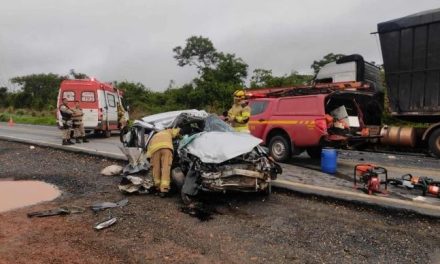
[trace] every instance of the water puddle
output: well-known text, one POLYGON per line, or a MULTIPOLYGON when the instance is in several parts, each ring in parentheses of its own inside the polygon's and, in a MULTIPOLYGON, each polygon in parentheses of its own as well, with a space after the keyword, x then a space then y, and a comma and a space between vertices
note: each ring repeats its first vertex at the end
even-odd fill
POLYGON ((39 203, 45 201, 50 201, 58 197, 61 193, 56 186, 39 181, 10 181, 0 181, 0 213, 3 212, 22 207, 39 203))

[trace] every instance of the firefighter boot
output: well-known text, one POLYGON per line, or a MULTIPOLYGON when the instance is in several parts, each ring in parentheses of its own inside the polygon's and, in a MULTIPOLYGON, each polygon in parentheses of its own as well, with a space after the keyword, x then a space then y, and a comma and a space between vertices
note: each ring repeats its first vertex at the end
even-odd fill
POLYGON ((82 138, 84 143, 88 143, 90 141, 88 140, 87 139, 85 136, 82 138))
POLYGON ((63 139, 62 141, 62 145, 68 145, 70 144, 66 141, 68 140, 63 139))
POLYGON ((67 141, 68 146, 69 145, 71 145, 76 144, 69 139, 67 141))
POLYGON ((75 138, 75 143, 81 143, 81 141, 79 137, 75 138))

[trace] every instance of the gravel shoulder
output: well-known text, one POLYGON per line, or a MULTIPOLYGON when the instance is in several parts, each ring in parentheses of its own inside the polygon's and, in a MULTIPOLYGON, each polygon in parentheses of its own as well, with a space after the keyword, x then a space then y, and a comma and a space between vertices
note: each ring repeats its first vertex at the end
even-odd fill
POLYGON ((79 214, 41 218, 26 218, 26 212, 49 209, 65 205, 86 207, 96 202, 107 201, 117 201, 125 197, 116 189, 120 177, 105 177, 98 173, 103 167, 120 162, 90 156, 37 147, 31 151, 28 145, 4 141, 0 141, 0 179, 39 180, 54 184, 63 191, 63 195, 53 201, 11 211, 0 214, 0 263, 58 263, 284 263, 436 263, 440 257, 440 220, 420 217, 402 212, 393 212, 316 198, 312 196, 301 196, 277 190, 270 198, 251 194, 207 195, 203 198, 213 217, 210 221, 201 221, 180 211, 182 205, 178 195, 163 199, 153 195, 131 195, 127 206, 96 213, 89 210, 79 214), (113 226, 101 231, 94 231, 92 225, 110 214, 118 218, 118 222, 113 226))

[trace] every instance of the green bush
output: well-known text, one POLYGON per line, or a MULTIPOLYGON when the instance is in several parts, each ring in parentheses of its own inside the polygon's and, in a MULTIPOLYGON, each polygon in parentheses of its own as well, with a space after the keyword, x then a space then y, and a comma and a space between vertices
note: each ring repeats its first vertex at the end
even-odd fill
POLYGON ((8 115, 7 117, 6 113, 0 113, 0 122, 4 122, 8 121, 8 115))

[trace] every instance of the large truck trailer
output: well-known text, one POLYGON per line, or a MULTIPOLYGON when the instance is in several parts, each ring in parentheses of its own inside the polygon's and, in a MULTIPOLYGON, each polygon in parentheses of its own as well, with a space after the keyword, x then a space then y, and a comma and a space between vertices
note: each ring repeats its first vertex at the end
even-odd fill
POLYGON ((421 134, 420 138, 415 138, 416 133, 410 132, 402 133, 402 128, 394 128, 395 137, 399 138, 404 136, 427 147, 432 156, 440 157, 440 9, 433 9, 378 24, 378 30, 383 58, 388 98, 392 116, 403 120, 429 124, 428 128, 421 134))

